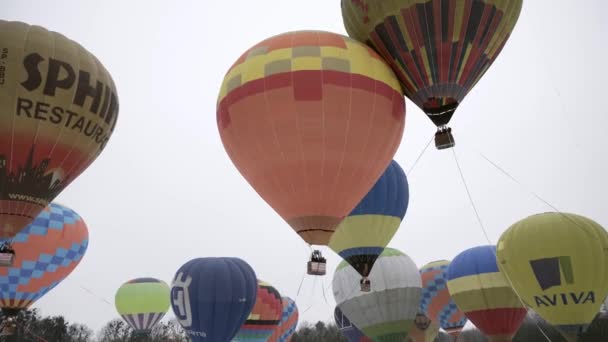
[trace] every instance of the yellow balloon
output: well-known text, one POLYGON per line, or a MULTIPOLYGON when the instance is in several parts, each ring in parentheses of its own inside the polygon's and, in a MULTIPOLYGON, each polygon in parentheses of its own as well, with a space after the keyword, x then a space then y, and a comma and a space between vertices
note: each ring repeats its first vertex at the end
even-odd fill
POLYGON ((58 33, 24 23, 0 20, 0 238, 10 238, 31 222, 52 200, 93 162, 105 147, 113 132, 118 115, 119 103, 115 85, 109 73, 98 59, 79 44, 58 33))
POLYGON ((599 224, 587 218, 575 214, 550 212, 531 216, 516 223, 503 233, 497 245, 497 258, 501 272, 510 280, 514 290, 518 293, 525 303, 550 323, 565 331, 574 331, 591 322, 608 294, 608 234, 599 224))

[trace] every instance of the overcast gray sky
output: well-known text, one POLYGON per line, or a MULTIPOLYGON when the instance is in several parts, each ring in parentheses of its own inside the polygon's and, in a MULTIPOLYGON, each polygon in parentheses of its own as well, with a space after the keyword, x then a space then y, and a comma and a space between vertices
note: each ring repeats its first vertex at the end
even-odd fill
MULTIPOLYGON (((117 315, 113 305, 115 291, 124 281, 141 276, 157 277, 170 283, 175 271, 190 258, 206 256, 239 256, 254 266, 258 277, 271 283, 283 294, 295 298, 310 249, 256 193, 240 175, 224 151, 217 129, 215 107, 219 87, 227 69, 248 47, 270 36, 290 30, 316 29, 345 34, 338 0, 179 1, 1 0, 0 18, 41 25, 79 42, 102 61, 115 80, 121 104, 118 123, 109 144, 98 160, 56 199, 82 215, 90 230, 90 247, 78 268, 62 283, 35 304, 45 314, 60 314, 97 330, 117 315), (108 299, 110 306, 97 297, 108 299)), ((607 1, 525 0, 518 24, 501 55, 459 108, 451 122, 457 143, 455 151, 492 244, 511 223, 532 214, 552 209, 530 194, 531 190, 561 210, 583 214, 607 227, 606 195, 608 170, 606 88, 608 52, 607 1), (507 178, 481 157, 481 153, 497 163, 523 184, 523 188, 507 178)), ((462 250, 487 243, 469 202, 451 150, 437 151, 432 145, 409 176, 411 198, 405 221, 390 245, 410 255, 419 267, 436 259, 451 259, 462 250)), ((339 257, 326 248, 329 272, 324 278, 306 278, 297 301, 302 321, 331 320, 334 304, 330 287, 323 298, 322 285, 329 287, 339 257)), ((413 103, 408 100, 404 138, 395 158, 407 171, 434 133, 434 126, 413 103)))

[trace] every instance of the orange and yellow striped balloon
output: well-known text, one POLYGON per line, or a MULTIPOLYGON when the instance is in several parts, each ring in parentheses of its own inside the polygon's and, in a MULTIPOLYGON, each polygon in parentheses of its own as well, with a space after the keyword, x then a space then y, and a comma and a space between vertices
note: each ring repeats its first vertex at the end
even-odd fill
POLYGON ((320 31, 299 31, 278 35, 263 41, 246 51, 228 71, 221 87, 217 107, 217 124, 222 141, 229 156, 239 171, 265 201, 280 214, 305 241, 311 244, 326 245, 337 226, 371 188, 390 163, 401 141, 405 122, 405 106, 399 81, 380 56, 363 44, 341 35, 320 31))

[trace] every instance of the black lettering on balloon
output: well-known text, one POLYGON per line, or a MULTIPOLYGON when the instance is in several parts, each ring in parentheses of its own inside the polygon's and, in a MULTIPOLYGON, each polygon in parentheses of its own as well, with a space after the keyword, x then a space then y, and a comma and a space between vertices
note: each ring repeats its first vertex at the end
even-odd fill
POLYGON ((17 100, 17 104, 16 113, 19 117, 20 116, 24 114, 31 119, 32 115, 30 112, 30 108, 31 110, 33 106, 33 102, 31 100, 19 97, 17 100))
POLYGON ((69 89, 74 83, 76 78, 75 73, 71 66, 67 63, 54 59, 50 58, 49 61, 48 72, 45 86, 44 90, 44 94, 48 96, 54 96, 57 88, 65 89, 69 89), (65 78, 59 79, 62 68, 67 74, 65 78))
POLYGON ((69 126, 71 122, 73 117, 78 115, 78 114, 69 110, 66 110, 66 113, 69 115, 67 121, 66 119, 65 127, 67 127, 69 126))
POLYGON ((93 101, 89 110, 93 113, 98 113, 99 108, 101 101, 103 93, 104 85, 98 80, 95 87, 93 87, 89 84, 90 82, 90 73, 80 70, 79 75, 78 84, 74 100, 74 104, 78 105, 82 107, 84 106, 85 99, 88 97, 92 97, 93 101))
POLYGON ((37 53, 31 53, 24 58, 23 63, 25 69, 27 73, 27 79, 20 83, 26 90, 31 91, 39 87, 42 82, 42 76, 38 68, 39 64, 45 60, 37 53))
POLYGON ((75 124, 70 128, 74 129, 78 129, 82 134, 82 132, 84 125, 84 117, 80 116, 82 117, 79 117, 75 124))
POLYGON ((51 111, 51 114, 48 120, 55 124, 59 124, 62 121, 64 112, 62 108, 60 107, 53 107, 51 111))
POLYGON ((50 104, 42 102, 37 102, 35 108, 35 113, 34 117, 37 119, 45 121, 47 120, 46 116, 41 115, 44 114, 48 114, 48 110, 50 106, 50 104))

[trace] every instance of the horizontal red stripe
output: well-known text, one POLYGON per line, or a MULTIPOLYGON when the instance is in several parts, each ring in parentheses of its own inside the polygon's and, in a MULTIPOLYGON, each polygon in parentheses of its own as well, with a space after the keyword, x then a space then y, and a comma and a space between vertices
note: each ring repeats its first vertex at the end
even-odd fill
POLYGON ((516 333, 524 319, 528 310, 524 308, 506 308, 504 309, 494 309, 474 311, 466 313, 467 318, 480 330, 487 335, 512 335, 516 333))

